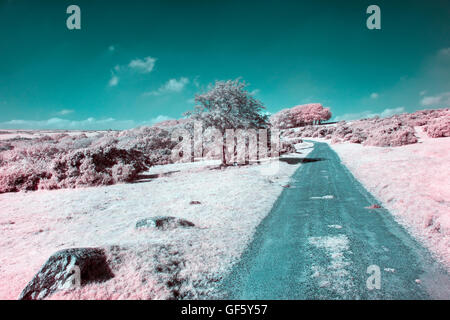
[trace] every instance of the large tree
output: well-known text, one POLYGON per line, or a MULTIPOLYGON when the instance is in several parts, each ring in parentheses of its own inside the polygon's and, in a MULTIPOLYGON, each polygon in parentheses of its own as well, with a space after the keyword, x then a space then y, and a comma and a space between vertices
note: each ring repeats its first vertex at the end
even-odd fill
MULTIPOLYGON (((252 94, 246 90, 247 84, 239 79, 234 80, 222 81, 216 81, 209 89, 206 93, 196 95, 195 100, 198 104, 192 111, 186 113, 191 119, 202 122, 205 127, 212 127, 218 129, 224 138, 226 129, 256 129, 268 127, 268 117, 264 112, 265 107, 261 102, 254 98, 252 94)), ((223 152, 222 163, 226 164, 225 151, 225 143, 223 143, 223 152)))

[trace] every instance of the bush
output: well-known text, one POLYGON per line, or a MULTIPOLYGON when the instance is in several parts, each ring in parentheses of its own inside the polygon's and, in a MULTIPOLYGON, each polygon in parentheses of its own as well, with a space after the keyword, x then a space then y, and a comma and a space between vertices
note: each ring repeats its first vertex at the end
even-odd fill
POLYGON ((9 166, 9 167, 4 166, 0 167, 0 193, 11 192, 15 192, 23 190, 37 190, 41 179, 46 179, 51 176, 48 172, 36 170, 36 169, 32 167, 23 166, 20 164, 9 166))
POLYGON ((88 149, 78 150, 65 154, 61 154, 61 156, 53 161, 51 168, 52 175, 50 185, 58 188, 84 186, 108 185, 120 182, 126 182, 134 180, 138 173, 146 170, 145 159, 143 153, 135 149, 127 150, 110 146, 108 147, 102 147, 95 149, 88 149))
POLYGON ((433 138, 446 137, 450 137, 450 115, 442 117, 435 119, 429 122, 429 124, 424 127, 424 131, 428 134, 428 136, 433 138))
POLYGON ((139 173, 156 164, 166 164, 171 162, 171 149, 177 144, 171 141, 171 128, 164 129, 157 127, 142 127, 126 131, 101 133, 91 137, 84 134, 73 136, 66 134, 60 134, 32 139, 11 139, 3 142, 0 151, 0 193, 26 190, 72 188, 88 186, 108 185, 123 182, 128 182, 136 179, 139 173))
POLYGON ((437 110, 423 110, 410 114, 395 115, 391 117, 382 119, 378 117, 367 119, 358 120, 350 122, 342 121, 334 125, 320 126, 312 126, 310 125, 284 131, 283 135, 285 139, 291 139, 294 137, 308 137, 329 139, 333 143, 348 142, 361 144, 370 146, 391 147, 399 146, 416 143, 418 140, 415 134, 414 126, 424 126, 424 130, 429 136, 434 138, 450 136, 450 113, 449 109, 439 109, 437 110))
POLYGON ((388 130, 382 129, 376 130, 370 134, 366 141, 364 141, 364 145, 372 146, 387 147, 393 147, 411 144, 415 143, 419 140, 414 136, 414 130, 410 127, 404 127, 394 130, 388 130))

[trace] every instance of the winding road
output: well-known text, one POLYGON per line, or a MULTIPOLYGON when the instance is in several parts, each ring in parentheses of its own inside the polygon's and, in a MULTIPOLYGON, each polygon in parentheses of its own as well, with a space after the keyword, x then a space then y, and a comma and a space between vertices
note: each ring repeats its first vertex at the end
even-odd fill
POLYGON ((341 162, 336 153, 325 143, 315 143, 314 149, 291 179, 290 188, 285 189, 266 218, 258 227, 253 240, 222 285, 222 290, 226 299, 415 299, 450 299, 450 276, 440 264, 394 220, 391 214, 384 208, 372 209, 366 208, 378 202, 353 176, 341 162))

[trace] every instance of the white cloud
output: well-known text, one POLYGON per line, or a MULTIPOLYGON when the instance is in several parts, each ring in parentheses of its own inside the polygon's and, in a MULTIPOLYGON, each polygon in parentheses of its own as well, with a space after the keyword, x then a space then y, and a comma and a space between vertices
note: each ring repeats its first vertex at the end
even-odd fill
POLYGON ((406 112, 404 107, 400 107, 396 108, 391 108, 393 109, 388 108, 383 111, 378 115, 383 118, 385 117, 389 117, 394 115, 397 114, 405 113, 406 112))
MULTIPOLYGON (((125 75, 127 71, 130 72, 136 72, 145 74, 149 73, 154 69, 155 63, 157 59, 149 56, 142 59, 135 59, 130 61, 128 65, 115 65, 112 71, 111 69, 112 76, 109 81, 108 86, 113 87, 118 85, 120 78, 125 75)), ((109 48, 110 52, 115 50, 115 46, 110 46, 109 48)))
POLYGON ((146 57, 143 59, 135 59, 131 61, 128 65, 129 68, 137 71, 143 73, 150 73, 153 69, 155 65, 156 59, 149 56, 150 57, 146 57))
POLYGON ((193 81, 194 86, 197 88, 201 87, 200 86, 200 82, 198 81, 199 77, 200 76, 196 76, 193 81))
POLYGON ((421 101, 421 105, 427 107, 450 107, 450 92, 445 92, 435 96, 425 96, 421 101))
POLYGON ((179 79, 171 79, 167 82, 161 87, 158 90, 144 93, 144 95, 151 95, 156 96, 167 93, 174 93, 181 92, 189 82, 188 78, 183 77, 179 79))
POLYGON ((171 120, 172 118, 162 115, 157 116, 157 117, 142 121, 128 120, 121 120, 113 118, 97 119, 92 117, 82 120, 72 120, 57 118, 52 118, 45 120, 12 120, 0 123, 0 128, 5 129, 48 129, 79 130, 108 130, 106 129, 120 130, 134 128, 140 126, 149 126, 162 121, 171 120))
POLYGON ((450 56, 450 48, 444 48, 440 50, 439 49, 438 55, 446 56, 450 56))
POLYGON ((119 77, 116 75, 114 73, 109 81, 108 86, 113 87, 118 85, 119 81, 119 77))
POLYGON ((153 124, 169 120, 173 120, 173 118, 163 115, 159 115, 149 121, 153 124))
POLYGON ((400 114, 406 112, 404 107, 400 107, 396 108, 388 108, 384 110, 380 113, 375 113, 371 111, 368 110, 357 113, 348 113, 340 116, 336 116, 334 119, 335 121, 350 120, 355 120, 367 118, 372 118, 376 116, 383 117, 381 118, 388 117, 389 117, 396 114, 400 114))
POLYGON ((428 91, 424 90, 419 93, 420 96, 424 96, 427 92, 428 91))
POLYGON ((110 45, 108 48, 108 51, 113 52, 116 50, 115 46, 114 45, 110 45))
POLYGON ((55 114, 60 115, 66 115, 70 114, 74 112, 74 110, 70 109, 63 109, 59 111, 55 114))
POLYGON ((179 92, 183 90, 185 86, 189 83, 189 79, 184 77, 183 77, 178 80, 176 79, 171 79, 163 86, 163 90, 170 92, 179 92))
POLYGON ((370 96, 371 99, 377 99, 379 96, 379 94, 377 93, 372 93, 370 96))

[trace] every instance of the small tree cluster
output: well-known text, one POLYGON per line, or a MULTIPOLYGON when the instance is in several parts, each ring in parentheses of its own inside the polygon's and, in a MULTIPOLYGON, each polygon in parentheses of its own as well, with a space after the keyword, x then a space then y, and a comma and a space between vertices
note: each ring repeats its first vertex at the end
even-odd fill
POLYGON ((323 121, 326 121, 330 119, 332 115, 329 108, 325 108, 320 104, 314 103, 312 104, 301 105, 288 109, 284 109, 275 114, 271 116, 270 121, 272 125, 277 128, 284 129, 296 127, 300 127, 308 125, 319 124, 323 121))
POLYGON ((332 115, 329 108, 324 108, 321 104, 315 103, 311 104, 301 105, 294 107, 290 110, 293 120, 294 124, 297 126, 301 126, 309 124, 319 124, 323 121, 326 121, 330 119, 332 115))

